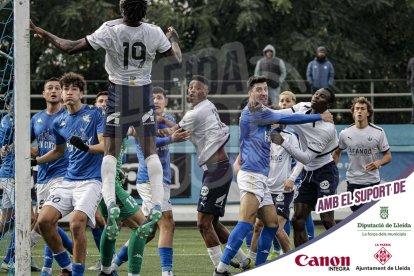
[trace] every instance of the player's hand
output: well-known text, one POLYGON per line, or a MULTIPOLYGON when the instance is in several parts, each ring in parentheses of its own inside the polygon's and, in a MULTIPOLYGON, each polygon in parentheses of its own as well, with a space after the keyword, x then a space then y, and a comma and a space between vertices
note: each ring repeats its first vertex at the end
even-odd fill
POLYGON ((162 129, 158 129, 157 132, 158 132, 158 136, 162 137, 166 137, 171 135, 173 134, 173 130, 170 128, 164 128, 162 129))
POLYGON ((42 32, 43 30, 35 25, 32 21, 31 19, 30 21, 30 25, 29 27, 30 31, 34 32, 34 37, 44 38, 43 37, 43 32, 42 32))
POLYGON ((283 145, 281 144, 285 141, 284 140, 280 133, 276 131, 273 131, 271 134, 271 141, 274 143, 278 145, 283 145))
POLYGON ((31 158, 30 161, 31 167, 37 166, 38 164, 38 162, 36 158, 31 158))
POLYGON ((325 111, 325 112, 321 114, 322 120, 326 122, 334 123, 333 119, 333 115, 328 111, 325 111))
POLYGON ((172 142, 176 143, 177 142, 181 142, 189 140, 191 136, 191 132, 190 131, 186 131, 180 128, 181 129, 176 130, 171 136, 171 138, 172 142))
POLYGON ((284 190, 288 192, 292 192, 293 190, 294 185, 294 181, 293 181, 289 179, 287 179, 284 184, 284 190))
POLYGON ((368 172, 379 169, 381 166, 380 160, 378 160, 373 162, 372 162, 366 165, 365 167, 365 171, 368 172))
POLYGON ((73 135, 70 139, 69 141, 70 143, 71 144, 80 150, 85 151, 83 152, 88 152, 89 150, 89 146, 85 144, 79 136, 77 136, 73 135))
POLYGON ((178 43, 179 41, 179 36, 176 30, 171 26, 167 28, 169 29, 168 30, 166 34, 167 40, 168 38, 171 42, 175 42, 178 43))

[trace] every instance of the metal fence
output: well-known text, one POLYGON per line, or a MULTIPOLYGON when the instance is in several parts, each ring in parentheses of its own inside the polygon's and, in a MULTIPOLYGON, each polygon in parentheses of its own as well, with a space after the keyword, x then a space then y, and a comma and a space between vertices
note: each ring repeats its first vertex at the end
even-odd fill
MULTIPOLYGON (((412 109, 412 102, 411 95, 404 79, 340 79, 335 81, 333 88, 336 94, 336 103, 334 107, 331 111, 335 116, 335 122, 342 124, 347 124, 352 122, 352 117, 350 111, 351 102, 354 97, 361 96, 367 97, 374 106, 374 115, 372 118, 372 122, 382 124, 409 123, 412 109)), ((238 120, 243 103, 247 98, 246 84, 248 80, 225 81, 213 81, 210 82, 211 89, 209 99, 216 104, 223 121, 228 124, 238 124, 238 120), (224 85, 232 87, 223 92, 219 89, 224 85)), ((169 100, 168 112, 175 115, 176 119, 180 119, 183 113, 189 109, 186 99, 186 93, 188 85, 186 80, 174 79, 170 81, 153 81, 153 86, 160 86, 167 88, 169 100)), ((282 86, 282 91, 289 90, 295 93, 299 101, 310 101, 311 95, 304 80, 287 80, 282 86)), ((42 94, 44 80, 33 80, 31 84, 32 86, 31 101, 31 113, 37 113, 45 107, 42 94)), ((107 89, 107 80, 87 80, 87 87, 84 99, 86 103, 93 104, 97 92, 107 89)))

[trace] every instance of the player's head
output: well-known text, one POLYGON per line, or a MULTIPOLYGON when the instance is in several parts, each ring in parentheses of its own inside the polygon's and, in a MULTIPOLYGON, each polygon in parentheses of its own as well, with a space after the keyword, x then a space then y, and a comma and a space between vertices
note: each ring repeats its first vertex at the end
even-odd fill
POLYGON ((11 113, 12 109, 13 101, 13 93, 8 92, 4 97, 4 99, 5 107, 8 113, 11 113))
POLYGON ((314 93, 312 97, 311 104, 312 109, 316 111, 316 113, 321 113, 328 109, 332 107, 335 101, 335 95, 333 91, 328 88, 321 88, 314 93))
POLYGON ((83 76, 79 74, 77 74, 73 72, 70 72, 63 75, 60 80, 60 83, 62 87, 63 100, 65 105, 72 105, 81 104, 81 100, 83 97, 84 90, 86 86, 86 82, 83 76))
POLYGON ((108 91, 101 91, 96 95, 95 102, 95 106, 99 108, 106 109, 109 93, 108 95, 108 91))
POLYGON ((187 100, 194 105, 195 105, 206 99, 209 91, 208 88, 208 81, 205 77, 198 75, 193 75, 189 84, 188 89, 188 95, 187 100))
POLYGON ((153 99, 156 112, 157 115, 160 116, 164 113, 164 110, 167 104, 168 104, 168 100, 166 95, 166 91, 161 87, 153 87, 152 91, 153 95, 153 99))
POLYGON ((293 92, 289 91, 283 91, 279 96, 279 104, 278 104, 281 109, 284 109, 289 108, 296 104, 296 96, 293 92))
POLYGON ((43 96, 46 102, 49 103, 60 103, 62 99, 62 89, 59 78, 53 77, 45 81, 44 85, 43 96))
POLYGON ((268 91, 267 80, 265 77, 261 76, 253 76, 249 78, 248 83, 248 87, 249 101, 253 101, 258 102, 265 105, 268 105, 268 91))
POLYGON ((364 97, 357 97, 353 99, 351 109, 352 115, 355 121, 369 121, 372 116, 374 112, 372 105, 368 99, 364 97))
POLYGON ((145 0, 120 0, 120 7, 121 15, 123 16, 125 23, 129 24, 133 24, 133 25, 138 23, 145 17, 147 10, 147 1, 145 0))

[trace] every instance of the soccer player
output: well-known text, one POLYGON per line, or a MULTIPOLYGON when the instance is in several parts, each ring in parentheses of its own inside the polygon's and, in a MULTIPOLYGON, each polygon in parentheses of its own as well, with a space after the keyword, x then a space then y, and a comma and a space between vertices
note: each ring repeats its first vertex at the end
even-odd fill
MULTIPOLYGON (((338 147, 338 139, 334 123, 328 122, 316 122, 299 125, 293 125, 289 126, 298 133, 301 140, 302 149, 295 145, 284 140, 282 136, 275 131, 272 135, 272 141, 282 146, 293 158, 305 165, 302 174, 302 181, 300 186, 298 195, 294 201, 294 215, 292 221, 294 232, 294 240, 296 248, 308 240, 305 226, 307 218, 316 205, 318 198, 335 194, 339 181, 338 170, 332 158, 332 152, 338 147)), ((315 92, 310 103, 299 103, 295 105, 290 109, 285 109, 282 111, 288 113, 311 114, 323 114, 335 103, 335 94, 330 90, 326 88, 322 88, 315 92)), ((334 210, 320 214, 321 220, 325 228, 328 229, 335 225, 334 214, 334 210)))
POLYGON ((108 91, 101 91, 96 95, 95 102, 95 106, 104 110, 106 110, 107 105, 108 101, 108 95, 109 97, 108 91))
MULTIPOLYGON (((158 242, 158 251, 160 258, 161 268, 163 276, 172 276, 173 258, 173 247, 174 223, 170 195, 171 174, 169 144, 184 141, 189 139, 190 135, 188 131, 177 130, 171 136, 163 137, 157 137, 157 151, 163 167, 164 195, 163 201, 161 206, 162 210, 162 218, 157 222, 160 232, 158 242)), ((138 159, 140 165, 138 169, 137 180, 137 190, 142 200, 142 210, 144 215, 148 216, 152 207, 152 200, 151 189, 148 176, 148 171, 144 161, 144 157, 140 146, 137 142, 136 146, 138 159)), ((167 96, 165 90, 160 87, 153 87, 154 104, 157 115, 157 118, 164 118, 175 123, 174 118, 165 113, 165 108, 168 102, 167 96)), ((126 253, 128 245, 126 243, 112 264, 113 270, 117 270, 120 265, 128 259, 126 253)), ((156 227, 147 240, 148 243, 155 235, 156 227)), ((160 123, 158 126, 159 129, 168 128, 165 124, 160 123)))
MULTIPOLYGON (((62 89, 58 78, 52 78, 44 82, 43 96, 46 102, 46 109, 34 115, 31 120, 31 141, 37 140, 38 155, 43 156, 55 147, 55 136, 53 130, 53 121, 67 111, 61 102, 62 98, 62 89)), ((38 213, 41 213, 44 204, 51 190, 62 183, 64 177, 68 166, 68 152, 65 151, 64 156, 52 162, 46 164, 42 164, 38 166, 37 180, 35 185, 38 204, 38 213)), ((46 276, 52 275, 53 253, 45 243, 44 250, 44 262, 41 275, 46 276)), ((72 242, 63 229, 59 227, 57 230, 63 242, 64 247, 72 254, 72 242)), ((38 225, 34 227, 39 233, 38 225)))
MULTIPOLYGON (((354 190, 373 186, 380 183, 380 176, 379 169, 384 165, 389 163, 392 158, 390 149, 385 132, 382 128, 370 123, 370 119, 374 112, 371 103, 364 97, 356 97, 352 103, 351 112, 355 123, 341 131, 339 135, 339 147, 334 151, 333 158, 337 164, 340 158, 341 152, 346 149, 348 154, 349 164, 346 174, 347 185, 347 189, 352 195, 354 190), (382 158, 378 160, 377 155, 382 152, 382 158)), ((365 204, 353 205, 349 208, 354 212, 365 204)))
MULTIPOLYGON (((215 267, 218 265, 222 252, 220 244, 227 243, 229 232, 225 226, 219 221, 220 217, 224 216, 227 197, 232 179, 232 169, 226 152, 224 146, 229 139, 229 130, 227 126, 221 122, 216 108, 213 103, 207 99, 208 93, 208 80, 202 76, 194 75, 191 79, 188 89, 187 96, 188 101, 192 104, 192 110, 188 111, 177 125, 171 124, 165 119, 164 123, 172 127, 165 132, 172 133, 180 128, 191 133, 190 140, 195 147, 198 157, 198 163, 204 172, 202 182, 197 211, 198 211, 197 224, 200 232, 204 240, 209 255, 215 267)), ((236 256, 240 263, 247 258, 241 249, 236 256)))
POLYGON ((49 163, 63 157, 67 148, 69 152, 69 162, 63 182, 56 185, 49 195, 44 204, 38 220, 42 236, 54 254, 54 258, 62 269, 62 275, 84 275, 87 243, 86 236, 86 225, 95 226, 95 212, 101 197, 102 186, 100 169, 104 147, 102 134, 103 130, 104 118, 101 110, 81 103, 86 83, 83 76, 71 72, 63 75, 60 81, 63 91, 63 100, 67 110, 53 121, 53 132, 56 146, 47 153, 33 160, 31 165, 49 163), (60 218, 65 216, 73 211, 70 223, 70 229, 73 240, 73 265, 63 247, 61 239, 57 231, 57 223, 60 218))
POLYGON ((240 159, 241 167, 237 176, 237 180, 241 195, 239 217, 238 222, 228 238, 228 242, 220 262, 213 275, 231 275, 226 268, 239 249, 242 244, 243 240, 252 228, 257 214, 264 223, 264 227, 259 238, 257 256, 255 265, 259 265, 265 262, 273 239, 277 231, 278 224, 276 212, 271 196, 266 183, 269 170, 270 154, 270 129, 272 123, 299 123, 314 122, 322 119, 327 120, 332 120, 332 116, 330 113, 320 114, 297 114, 287 115, 283 114, 278 111, 274 111, 265 106, 268 100, 268 90, 266 82, 266 78, 258 76, 252 76, 248 82, 249 104, 243 109, 240 120, 240 159))
POLYGON ((31 22, 30 27, 36 35, 46 38, 54 45, 63 51, 71 54, 89 50, 95 50, 102 48, 106 50, 106 57, 105 68, 109 76, 109 95, 104 133, 105 147, 104 159, 102 164, 103 196, 109 211, 108 230, 113 233, 119 232, 117 225, 110 225, 111 221, 116 221, 115 217, 111 220, 111 209, 115 208, 114 214, 119 213, 119 209, 116 205, 115 186, 116 158, 119 154, 122 139, 126 136, 128 128, 132 126, 136 129, 136 133, 143 150, 150 180, 154 205, 149 219, 157 221, 161 218, 161 203, 163 198, 162 167, 156 151, 155 137, 156 133, 156 124, 154 110, 152 103, 152 94, 150 74, 152 65, 156 52, 172 57, 181 63, 181 53, 178 43, 178 34, 171 26, 165 35, 158 26, 141 22, 147 11, 147 0, 120 0, 120 7, 122 18, 106 22, 92 34, 84 38, 74 41, 63 39, 42 29, 31 22))

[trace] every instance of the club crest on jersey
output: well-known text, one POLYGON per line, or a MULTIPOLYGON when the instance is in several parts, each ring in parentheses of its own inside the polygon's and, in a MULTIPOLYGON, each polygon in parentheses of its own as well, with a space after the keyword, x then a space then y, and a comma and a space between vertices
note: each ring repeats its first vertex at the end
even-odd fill
POLYGON ((61 127, 65 126, 65 121, 61 121, 60 125, 61 127))
POLYGON ((209 188, 207 186, 203 186, 201 189, 201 193, 200 191, 201 196, 205 197, 206 196, 207 196, 209 192, 209 188))
POLYGON ((88 122, 90 122, 90 117, 88 113, 87 115, 85 115, 82 117, 83 121, 88 122))
POLYGON ((322 181, 320 184, 320 188, 324 190, 328 189, 330 186, 329 182, 326 180, 322 181))
POLYGON ((373 140, 373 138, 370 134, 367 138, 367 139, 369 142, 373 140))
POLYGON ((279 194, 276 198, 276 201, 279 202, 283 202, 285 197, 284 196, 283 194, 279 194))
POLYGON ((40 123, 42 123, 42 119, 40 118, 35 122, 40 123))

